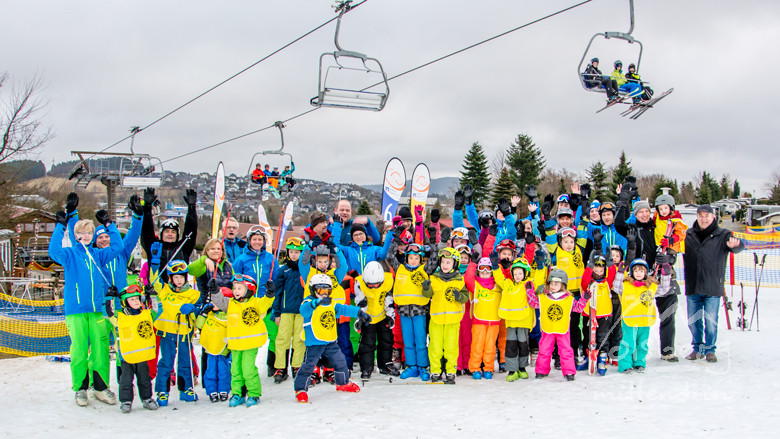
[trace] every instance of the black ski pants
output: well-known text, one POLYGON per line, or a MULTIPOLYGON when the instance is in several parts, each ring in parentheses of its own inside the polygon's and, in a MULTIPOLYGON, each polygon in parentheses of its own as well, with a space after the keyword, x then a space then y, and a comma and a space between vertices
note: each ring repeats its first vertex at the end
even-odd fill
POLYGON ((361 335, 357 355, 360 363, 361 371, 373 371, 375 351, 378 366, 380 370, 385 370, 388 368, 387 364, 392 362, 393 332, 388 327, 386 323, 387 317, 376 324, 363 323, 361 330, 361 335))
POLYGON ((145 361, 140 363, 132 364, 122 361, 119 391, 119 402, 132 402, 134 398, 133 383, 134 377, 138 388, 139 397, 142 401, 152 398, 152 385, 149 370, 148 362, 145 361))
POLYGON ((660 346, 661 355, 675 354, 675 335, 676 331, 675 324, 675 316, 678 305, 678 297, 675 293, 670 295, 656 298, 656 304, 658 309, 660 325, 659 324, 660 346))

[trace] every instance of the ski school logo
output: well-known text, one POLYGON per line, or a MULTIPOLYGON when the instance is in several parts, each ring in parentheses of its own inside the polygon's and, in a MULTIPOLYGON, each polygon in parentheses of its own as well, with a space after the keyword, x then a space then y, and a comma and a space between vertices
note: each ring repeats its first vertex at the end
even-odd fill
POLYGON ((324 329, 329 330, 333 329, 335 325, 335 315, 333 311, 329 310, 322 313, 319 320, 320 324, 324 329))
POLYGON ((643 306, 648 307, 652 304, 653 297, 652 296, 651 292, 647 290, 646 290, 641 293, 639 299, 643 306))
POLYGON ((417 286, 421 286, 423 281, 425 280, 425 278, 423 274, 420 271, 416 271, 412 273, 411 278, 413 283, 417 286))
POLYGON ((552 304, 547 311, 547 316, 549 320, 556 322, 563 318, 563 310, 561 306, 557 304, 552 304))
POLYGON ((141 321, 137 327, 137 332, 141 338, 145 339, 149 339, 154 336, 154 332, 151 324, 147 321, 141 321))
POLYGON ((460 290, 456 288, 452 287, 446 289, 445 292, 445 297, 448 302, 453 303, 457 302, 456 298, 459 293, 460 290))
POLYGON ((260 321, 260 317, 258 311, 254 308, 246 308, 242 313, 242 320, 245 325, 250 326, 254 326, 260 321))
POLYGON ((582 256, 580 253, 576 253, 574 256, 574 266, 578 268, 583 268, 584 266, 582 256))

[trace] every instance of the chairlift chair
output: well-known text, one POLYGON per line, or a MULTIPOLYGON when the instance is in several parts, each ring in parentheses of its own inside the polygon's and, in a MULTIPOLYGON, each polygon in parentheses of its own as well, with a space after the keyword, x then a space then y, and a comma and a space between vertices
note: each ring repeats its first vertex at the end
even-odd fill
MULTIPOLYGON (((259 155, 265 156, 270 155, 278 155, 283 157, 286 156, 289 158, 289 166, 292 166, 293 161, 293 157, 290 153, 284 152, 284 139, 283 130, 284 126, 281 121, 278 121, 273 124, 279 129, 280 135, 281 145, 279 149, 273 150, 267 150, 255 152, 252 157, 249 163, 247 174, 251 176, 253 168, 256 164, 256 160, 259 155)), ((280 165, 280 169, 282 168, 280 165)))
POLYGON ((316 107, 331 107, 380 111, 384 108, 389 94, 389 88, 387 76, 381 64, 377 59, 358 52, 345 50, 340 46, 338 38, 343 15, 351 9, 351 0, 340 2, 336 9, 339 14, 334 39, 337 51, 323 53, 320 57, 318 87, 318 95, 309 102, 316 107), (368 91, 375 87, 382 87, 381 91, 368 91))

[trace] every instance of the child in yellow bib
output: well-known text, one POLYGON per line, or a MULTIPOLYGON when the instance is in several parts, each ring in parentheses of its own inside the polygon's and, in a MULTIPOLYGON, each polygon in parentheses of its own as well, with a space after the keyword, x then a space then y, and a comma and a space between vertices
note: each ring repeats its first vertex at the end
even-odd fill
POLYGON ((379 372, 386 375, 399 376, 400 372, 393 366, 392 359, 393 336, 392 329, 395 323, 395 310, 393 304, 393 276, 389 273, 385 273, 380 263, 376 261, 370 261, 366 265, 362 273, 355 281, 354 287, 355 293, 355 304, 365 311, 370 317, 367 321, 357 320, 354 327, 361 334, 357 354, 361 369, 361 379, 369 379, 374 367, 374 357, 376 356, 379 372))
POLYGON ((227 347, 227 311, 233 291, 226 287, 218 287, 217 279, 209 279, 207 286, 207 291, 211 302, 206 306, 211 308, 206 315, 200 314, 196 321, 196 325, 200 331, 200 343, 206 356, 206 373, 204 377, 203 384, 212 403, 228 400, 231 382, 231 369, 230 352, 227 347))
POLYGON ((529 343, 529 333, 535 324, 535 312, 528 302, 528 292, 532 294, 535 289, 533 281, 530 279, 531 267, 524 258, 519 258, 512 263, 510 270, 512 278, 506 278, 501 270, 493 270, 493 276, 502 291, 498 312, 498 316, 505 320, 507 329, 506 360, 506 365, 508 373, 507 381, 511 382, 529 378, 526 369, 529 363, 530 348, 529 343))
POLYGON ((261 382, 255 362, 259 348, 268 341, 268 332, 263 319, 272 305, 275 292, 274 283, 267 283, 265 295, 260 298, 254 296, 257 290, 257 284, 252 276, 240 274, 236 274, 233 279, 233 296, 227 308, 227 347, 231 352, 232 357, 231 372, 231 388, 232 396, 229 402, 230 408, 246 403, 247 407, 257 405, 262 392, 261 382), (247 398, 242 397, 242 389, 245 385, 247 390, 247 398))
POLYGON ((463 277, 457 269, 460 259, 460 255, 454 248, 448 247, 439 251, 439 269, 426 280, 422 284, 424 296, 431 298, 428 353, 431 367, 431 382, 439 382, 443 380, 445 384, 455 384, 455 380, 458 355, 458 342, 460 323, 464 312, 463 305, 469 297, 463 277), (446 359, 446 374, 442 376, 441 358, 446 359))
POLYGON ((153 325, 153 318, 152 311, 143 307, 141 299, 142 288, 137 285, 130 285, 119 294, 123 308, 117 312, 118 342, 121 354, 121 365, 119 394, 120 408, 123 413, 129 413, 132 407, 133 397, 133 382, 134 377, 144 409, 155 410, 159 407, 153 397, 148 361, 155 357, 156 340, 153 325))
MULTIPOLYGON (((480 256, 475 252, 464 276, 465 285, 472 294, 472 340, 469 361, 469 369, 472 374, 472 378, 477 380, 483 378, 492 379, 495 366, 496 348, 500 325, 499 306, 501 299, 501 291, 493 277, 491 258, 481 258, 477 264, 474 260, 480 256)), ((498 264, 498 255, 494 254, 496 264, 498 264)))

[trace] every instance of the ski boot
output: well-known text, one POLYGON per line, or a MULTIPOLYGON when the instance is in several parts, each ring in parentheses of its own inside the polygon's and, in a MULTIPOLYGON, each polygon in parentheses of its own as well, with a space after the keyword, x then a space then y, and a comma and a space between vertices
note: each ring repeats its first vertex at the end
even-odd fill
POLYGON ((576 370, 579 371, 587 371, 589 368, 589 362, 587 357, 578 357, 576 363, 576 370))
POLYGON ((84 407, 88 405, 88 401, 87 392, 84 390, 80 390, 75 393, 75 400, 78 406, 84 407))
POLYGON ((189 402, 193 402, 198 401, 198 397, 193 388, 190 388, 184 391, 180 391, 180 400, 182 401, 189 402))
POLYGON ((555 357, 554 360, 554 366, 555 370, 561 370, 561 362, 560 357, 555 357))
POLYGON ((323 381, 327 382, 331 384, 335 384, 335 369, 333 368, 326 368, 322 368, 323 381))
POLYGON ((93 391, 94 398, 109 405, 116 405, 118 401, 116 396, 110 389, 106 388, 105 390, 99 391, 93 391))
POLYGON ((214 393, 209 394, 209 398, 212 403, 216 403, 220 401, 220 398, 218 393, 216 392, 212 392, 214 393))
POLYGON ((169 393, 167 392, 158 392, 157 395, 157 403, 159 407, 165 407, 168 405, 169 393))
POLYGON ((431 383, 435 383, 440 382, 442 381, 442 377, 440 373, 434 373, 430 375, 430 379, 431 383))
POLYGON ((229 407, 236 407, 240 405, 245 404, 246 400, 245 398, 238 395, 234 394, 231 398, 229 402, 229 407))
POLYGON ((294 379, 297 375, 297 373, 299 369, 298 367, 293 367, 292 370, 292 378, 294 379))
POLYGON ((475 380, 480 380, 482 377, 482 375, 481 371, 474 371, 476 372, 472 372, 472 378, 475 380))
POLYGON ((320 383, 322 381, 320 373, 320 369, 319 367, 315 367, 311 375, 310 380, 310 385, 313 386, 320 383))
POLYGON ((573 374, 569 374, 564 376, 567 381, 574 381, 575 379, 575 375, 573 374))
POLYGON ((403 365, 401 360, 402 356, 402 352, 401 349, 393 349, 392 354, 392 363, 394 367, 398 370, 401 370, 403 365))
POLYGON ((645 367, 641 366, 635 366, 633 370, 638 373, 644 373, 645 369, 645 367))
POLYGON ((607 366, 606 368, 607 359, 607 355, 605 354, 599 354, 597 366, 597 371, 600 376, 604 376, 606 374, 607 366))
POLYGON ((400 374, 400 378, 402 379, 406 379, 415 377, 419 377, 420 375, 418 368, 419 367, 413 366, 409 366, 400 374))
POLYGON ((372 371, 370 370, 363 370, 361 373, 361 380, 369 380, 371 377, 372 371))
POLYGON ((427 368, 418 367, 419 375, 421 380, 424 381, 428 381, 430 378, 430 374, 427 368))
POLYGON ((248 397, 246 400, 246 407, 248 408, 259 404, 259 397, 248 397))
POLYGON ((489 371, 485 371, 483 374, 483 378, 487 380, 489 380, 493 378, 493 372, 489 371))
POLYGON ((131 412, 132 408, 132 402, 122 402, 120 406, 120 409, 123 414, 128 414, 131 412))
POLYGON ((454 385, 456 382, 456 374, 452 373, 447 373, 444 378, 444 384, 450 384, 454 385))
POLYGON ((219 400, 222 402, 227 401, 229 398, 228 392, 220 392, 219 395, 219 400))
POLYGON ((308 403, 308 396, 306 391, 297 391, 296 394, 296 400, 300 403, 308 403))
POLYGON ((276 384, 280 384, 288 378, 286 369, 278 369, 274 374, 273 379, 274 377, 274 383, 276 384))
POLYGON ((341 385, 337 385, 336 388, 337 391, 345 392, 356 393, 360 392, 360 388, 356 383, 352 382, 348 382, 348 383, 341 385))
POLYGON ((506 365, 504 362, 500 362, 502 363, 499 363, 499 368, 498 373, 505 373, 507 372, 506 365))
POLYGON ((142 401, 142 405, 145 409, 150 410, 156 410, 158 409, 158 405, 156 401, 154 399, 150 398, 142 401))
POLYGON ((535 379, 542 379, 548 376, 550 374, 536 373, 535 375, 535 379))

